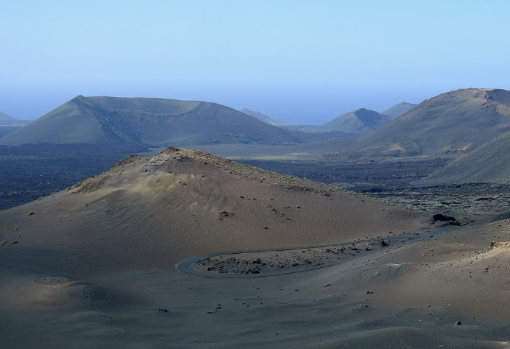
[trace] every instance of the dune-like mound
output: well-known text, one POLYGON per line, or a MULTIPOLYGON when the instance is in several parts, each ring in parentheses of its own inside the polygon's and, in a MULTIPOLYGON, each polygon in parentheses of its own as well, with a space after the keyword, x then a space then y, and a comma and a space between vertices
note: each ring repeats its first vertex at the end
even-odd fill
POLYGON ((5 282, 0 288, 1 299, 0 304, 4 307, 8 309, 18 310, 48 308, 63 308, 75 310, 86 310, 101 311, 118 308, 129 303, 129 297, 107 289, 103 287, 86 282, 77 280, 70 277, 38 276, 31 275, 26 277, 15 279, 10 275, 11 279, 16 281, 5 282))
POLYGON ((417 244, 409 244, 392 251, 375 263, 371 261, 354 263, 349 268, 349 273, 358 275, 356 289, 364 287, 373 291, 379 303, 399 307, 410 307, 417 308, 425 319, 433 315, 435 323, 446 320, 446 315, 438 316, 433 314, 438 309, 453 311, 459 319, 454 317, 450 320, 461 320, 471 325, 480 324, 481 320, 507 319, 506 305, 510 299, 507 288, 510 259, 510 250, 508 220, 459 228, 447 228, 448 232, 428 238, 417 244))
POLYGON ((174 264, 185 258, 204 253, 300 247, 346 242, 359 239, 416 231, 426 226, 427 218, 418 213, 333 187, 244 165, 205 152, 170 148, 159 154, 150 157, 130 156, 106 172, 82 182, 67 190, 28 204, 1 212, 0 219, 8 228, 2 238, 10 251, 27 249, 33 252, 14 254, 13 259, 28 259, 46 265, 57 266, 59 270, 95 268, 105 269, 149 266, 173 269, 174 264))
MULTIPOLYGON (((433 227, 423 214, 323 184, 263 170, 238 163, 201 151, 169 148, 161 153, 145 157, 133 155, 119 162, 108 171, 40 200, 0 212, 3 227, 0 238, 0 322, 1 343, 11 348, 41 347, 68 347, 70 343, 99 348, 124 347, 128 348, 181 346, 186 347, 258 348, 262 346, 304 348, 350 346, 354 343, 369 345, 381 339, 398 341, 403 332, 410 338, 419 331, 418 312, 407 314, 400 305, 406 301, 409 280, 418 291, 426 290, 420 277, 422 270, 408 260, 397 258, 397 251, 412 249, 406 256, 415 263, 422 257, 413 246, 429 243, 433 227), (199 275, 180 272, 176 265, 193 257, 203 260, 192 266, 199 275), (251 267, 259 267, 264 277, 220 278, 224 274, 252 274, 251 267), (395 298, 400 304, 390 307, 395 298), (201 255, 214 254, 208 260, 201 255), (399 331, 403 325, 411 328, 399 331)), ((425 329, 424 342, 442 325, 453 320, 446 318, 443 322, 425 329)), ((425 280, 433 280, 434 274, 425 274, 425 280)), ((435 312, 444 311, 435 303, 435 312)))

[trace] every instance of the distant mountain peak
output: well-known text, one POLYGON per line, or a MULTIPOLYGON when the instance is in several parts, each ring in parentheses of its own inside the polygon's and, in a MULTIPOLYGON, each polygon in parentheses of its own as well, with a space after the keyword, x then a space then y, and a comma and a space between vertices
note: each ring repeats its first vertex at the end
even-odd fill
POLYGON ((447 92, 428 99, 424 101, 386 126, 367 135, 357 141, 347 153, 352 157, 411 156, 440 154, 445 153, 454 154, 468 153, 510 130, 510 91, 498 89, 480 89, 470 88, 447 92))
POLYGON ((381 114, 389 116, 391 119, 395 119, 401 116, 411 110, 417 106, 417 104, 414 104, 406 102, 401 102, 381 112, 381 114))
POLYGON ((0 121, 16 121, 16 119, 15 118, 11 116, 0 112, 0 121))
POLYGON ((19 120, 9 115, 2 113, 0 113, 0 126, 23 126, 28 124, 29 122, 30 121, 23 120, 19 120))
POLYGON ((390 122, 390 118, 375 111, 364 108, 358 108, 358 109, 348 112, 334 119, 320 127, 320 131, 325 132, 341 131, 346 133, 359 135, 366 134, 390 122))
POLYGON ((262 113, 245 108, 244 108, 240 110, 240 111, 259 120, 274 126, 280 126, 291 125, 287 123, 282 121, 276 120, 262 113))
POLYGON ((75 97, 68 102, 72 102, 77 101, 82 101, 87 99, 88 98, 82 95, 79 95, 75 97))

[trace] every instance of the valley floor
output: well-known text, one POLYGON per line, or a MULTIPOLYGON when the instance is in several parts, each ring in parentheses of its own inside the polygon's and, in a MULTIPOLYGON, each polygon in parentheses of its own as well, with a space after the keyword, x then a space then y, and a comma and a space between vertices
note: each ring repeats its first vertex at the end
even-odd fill
POLYGON ((65 277, 55 269, 14 267, 1 258, 15 252, 15 246, 8 246, 9 252, 1 255, 0 320, 1 348, 108 348, 112 347, 135 348, 259 348, 264 347, 295 348, 452 348, 507 348, 510 344, 507 305, 510 300, 506 287, 509 281, 506 261, 508 257, 505 248, 489 248, 489 241, 495 236, 502 240, 510 240, 508 220, 485 227, 455 228, 448 232, 404 247, 367 254, 320 269, 286 275, 235 279, 211 278, 164 270, 127 270, 111 273, 75 271, 74 278, 65 277))

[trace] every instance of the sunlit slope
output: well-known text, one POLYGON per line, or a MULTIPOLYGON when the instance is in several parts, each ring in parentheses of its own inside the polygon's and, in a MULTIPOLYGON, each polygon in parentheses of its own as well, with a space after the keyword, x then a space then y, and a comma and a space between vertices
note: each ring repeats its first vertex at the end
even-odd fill
POLYGON ((428 218, 418 213, 333 187, 255 168, 199 151, 169 149, 160 154, 149 157, 131 156, 101 175, 86 180, 70 189, 19 207, 0 212, 0 222, 10 228, 1 235, 7 245, 3 255, 9 263, 33 263, 59 269, 78 270, 99 268, 152 267, 173 269, 174 264, 187 257, 210 252, 283 248, 344 242, 361 238, 416 231, 427 225, 428 218), (14 240, 19 243, 10 245, 14 240))
POLYGON ((236 110, 215 103, 148 98, 86 97, 78 96, 50 112, 23 129, 1 139, 0 144, 15 145, 30 143, 98 143, 103 144, 116 143, 165 145, 239 143, 291 143, 303 141, 306 137, 301 133, 283 130, 277 127, 267 124, 236 110))
POLYGON ((339 156, 359 157, 408 156, 438 154, 464 154, 471 151, 510 130, 510 91, 491 89, 464 89, 446 93, 424 101, 416 107, 387 125, 357 140, 348 148, 338 149, 339 156))

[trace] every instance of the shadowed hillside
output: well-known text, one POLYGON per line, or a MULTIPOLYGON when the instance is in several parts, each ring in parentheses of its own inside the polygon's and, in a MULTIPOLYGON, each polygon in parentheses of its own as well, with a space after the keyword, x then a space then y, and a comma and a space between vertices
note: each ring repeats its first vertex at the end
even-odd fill
POLYGON ((146 98, 85 97, 78 96, 50 112, 23 129, 0 139, 0 144, 15 145, 30 143, 46 143, 147 144, 159 146, 163 145, 241 143, 272 143, 276 144, 302 142, 307 138, 304 134, 285 130, 267 124, 238 111, 215 103, 146 98))
POLYGON ((464 89, 449 92, 424 101, 408 112, 382 128, 357 140, 347 149, 339 149, 337 156, 345 157, 415 156, 422 155, 442 154, 458 156, 469 152, 510 130, 510 91, 494 89, 464 89))

